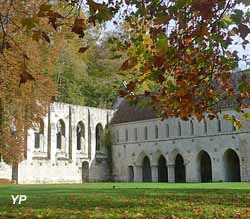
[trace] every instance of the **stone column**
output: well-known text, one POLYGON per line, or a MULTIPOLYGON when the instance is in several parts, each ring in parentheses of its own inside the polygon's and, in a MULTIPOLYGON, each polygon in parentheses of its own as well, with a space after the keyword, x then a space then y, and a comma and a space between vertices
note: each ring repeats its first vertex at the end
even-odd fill
POLYGON ((152 182, 158 182, 158 165, 152 165, 151 168, 152 178, 152 182))
POLYGON ((76 161, 77 147, 77 132, 76 134, 77 129, 76 126, 72 126, 72 140, 71 145, 72 143, 71 148, 71 154, 72 152, 71 157, 72 161, 76 161))
POLYGON ((240 154, 240 158, 239 156, 240 162, 240 169, 241 177, 241 181, 245 182, 250 181, 250 148, 247 148, 248 141, 241 141, 241 144, 239 152, 240 154))
POLYGON ((222 162, 223 160, 222 159, 224 158, 220 157, 221 158, 217 157, 211 157, 212 167, 212 181, 215 182, 224 181, 225 179, 223 162, 222 162))
POLYGON ((168 169, 168 182, 173 183, 175 182, 175 165, 173 164, 169 164, 167 165, 168 169))
POLYGON ((142 182, 142 166, 138 165, 135 165, 134 168, 134 182, 142 182))
POLYGON ((56 147, 57 143, 56 134, 56 125, 55 123, 51 123, 51 138, 50 136, 51 140, 50 153, 50 159, 53 161, 57 160, 56 159, 56 147))
POLYGON ((199 173, 200 175, 198 168, 198 164, 196 159, 192 159, 188 160, 185 164, 186 174, 186 182, 200 182, 200 180, 199 173))
POLYGON ((33 152, 34 148, 34 140, 35 142, 34 135, 34 131, 31 129, 30 128, 27 132, 27 143, 26 141, 27 145, 27 159, 28 161, 32 161, 33 152))

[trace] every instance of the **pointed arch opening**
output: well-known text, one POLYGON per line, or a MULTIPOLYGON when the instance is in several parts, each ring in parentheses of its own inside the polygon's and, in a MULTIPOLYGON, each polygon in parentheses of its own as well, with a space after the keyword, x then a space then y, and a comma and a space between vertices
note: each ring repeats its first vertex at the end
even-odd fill
POLYGON ((221 120, 219 119, 217 119, 217 132, 221 132, 222 131, 221 124, 221 120))
POLYGON ((96 129, 96 151, 100 151, 101 150, 101 146, 103 133, 103 128, 101 124, 99 124, 101 123, 97 124, 96 129))
POLYGON ((87 161, 83 161, 85 162, 82 162, 82 182, 89 182, 89 163, 87 161))
POLYGON ((143 182, 152 182, 152 178, 151 167, 149 158, 146 156, 145 156, 142 163, 142 174, 143 182))
POLYGON ((85 149, 85 129, 84 125, 82 121, 80 121, 79 123, 78 121, 77 128, 77 150, 81 150, 85 149))
POLYGON ((182 123, 178 122, 178 136, 181 136, 182 135, 181 124, 182 123))
POLYGON ((44 134, 45 132, 44 127, 44 123, 42 119, 40 119, 37 129, 34 133, 35 136, 33 137, 35 137, 34 144, 35 149, 43 149, 44 145, 44 134))
POLYGON ((56 132, 57 140, 57 149, 65 150, 66 149, 65 146, 65 124, 63 120, 61 118, 57 123, 57 134, 56 132))
POLYGON ((202 150, 198 155, 198 164, 200 180, 202 182, 212 182, 212 166, 211 159, 208 153, 207 152, 202 150))
POLYGON ((168 182, 168 172, 166 160, 162 154, 159 158, 158 163, 158 182, 168 182))
POLYGON ((130 182, 134 182, 134 167, 132 166, 128 166, 128 181, 130 182))
POLYGON ((207 128, 207 122, 205 118, 204 119, 203 123, 204 121, 204 134, 207 134, 208 129, 207 128))
POLYGON ((234 150, 230 149, 229 149, 224 153, 223 157, 223 161, 224 167, 225 179, 223 179, 227 182, 239 182, 241 181, 240 164, 240 160, 237 154, 234 150))
POLYGON ((159 130, 158 125, 155 125, 155 139, 158 139, 159 135, 159 130))
POLYGON ((175 159, 175 182, 180 183, 186 182, 186 172, 185 167, 184 160, 182 156, 183 155, 177 154, 176 158, 175 159))
POLYGON ((170 134, 169 133, 169 126, 170 125, 166 124, 166 138, 169 138, 170 134))
POLYGON ((194 124, 192 119, 190 122, 190 135, 194 135, 194 124))

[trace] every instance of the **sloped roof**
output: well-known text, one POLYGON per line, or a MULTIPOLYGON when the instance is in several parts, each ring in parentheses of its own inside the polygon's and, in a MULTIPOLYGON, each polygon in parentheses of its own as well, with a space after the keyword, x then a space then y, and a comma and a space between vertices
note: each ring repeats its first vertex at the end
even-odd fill
POLYGON ((151 119, 158 118, 157 114, 152 107, 148 104, 143 104, 146 98, 140 97, 137 102, 136 104, 132 104, 127 101, 124 99, 119 105, 116 112, 115 113, 113 118, 112 119, 111 124, 116 124, 130 122, 135 121, 146 120, 151 119))
MULTIPOLYGON (((136 104, 131 104, 127 101, 124 99, 121 101, 117 107, 117 109, 111 122, 111 124, 116 124, 130 122, 144 120, 159 118, 159 116, 150 104, 140 104, 145 101, 146 97, 144 96, 140 96, 136 104)), ((228 100, 221 100, 214 106, 218 109, 231 109, 237 105, 237 103, 235 99, 232 99, 228 100)), ((242 75, 247 73, 245 72, 247 71, 237 71, 232 73, 232 77, 233 87, 236 91, 238 83, 238 82, 242 75)), ((243 102, 250 105, 250 99, 247 99, 243 102)))

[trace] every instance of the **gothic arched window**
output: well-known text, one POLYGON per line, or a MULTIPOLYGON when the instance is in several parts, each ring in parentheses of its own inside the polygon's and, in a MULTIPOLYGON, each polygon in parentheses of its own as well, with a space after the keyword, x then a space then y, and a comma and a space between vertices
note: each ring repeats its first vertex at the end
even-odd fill
POLYGON ((44 143, 44 123, 42 119, 41 119, 38 125, 38 128, 36 132, 35 130, 35 138, 34 145, 36 149, 41 148, 43 147, 44 143))
POLYGON ((181 128, 181 124, 182 123, 178 122, 178 136, 181 136, 182 134, 181 128))
POLYGON ((65 147, 65 124, 63 120, 61 118, 57 123, 57 127, 56 125, 57 131, 56 135, 57 137, 57 149, 61 149, 63 150, 67 149, 65 147))
POLYGON ((220 132, 221 132, 221 120, 219 119, 217 119, 217 131, 220 132))
POLYGON ((128 130, 127 128, 125 131, 125 141, 127 142, 129 137, 128 130))
POLYGON ((205 117, 204 120, 204 133, 207 134, 207 123, 205 117))
POLYGON ((169 126, 170 125, 166 124, 166 136, 168 139, 170 135, 169 132, 169 126))
POLYGON ((155 138, 158 139, 159 135, 159 130, 157 124, 155 127, 155 138))
POLYGON ((148 138, 148 132, 147 127, 144 127, 144 137, 146 141, 148 138))
POLYGON ((76 132, 77 136, 77 150, 79 150, 83 149, 85 141, 85 130, 83 122, 79 122, 77 125, 77 134, 76 132))
POLYGON ((101 143, 103 134, 103 128, 101 124, 99 124, 101 123, 97 124, 96 129, 96 151, 100 151, 101 147, 101 143))
POLYGON ((194 135, 194 125, 192 119, 190 122, 190 134, 193 135, 194 135))

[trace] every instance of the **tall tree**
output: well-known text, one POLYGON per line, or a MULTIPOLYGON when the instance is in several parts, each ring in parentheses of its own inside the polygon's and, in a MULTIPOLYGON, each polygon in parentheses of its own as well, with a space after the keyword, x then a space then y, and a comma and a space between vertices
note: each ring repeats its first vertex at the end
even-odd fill
POLYGON ((128 8, 125 11, 125 30, 128 37, 123 35, 114 39, 119 41, 118 48, 127 52, 129 57, 122 65, 122 70, 131 70, 131 74, 135 78, 127 85, 127 92, 121 93, 132 100, 136 100, 137 89, 150 83, 154 83, 158 89, 145 89, 145 95, 151 97, 152 103, 163 117, 176 116, 186 120, 192 115, 195 115, 200 121, 203 117, 203 113, 208 111, 210 118, 214 118, 219 110, 217 106, 220 101, 230 101, 234 102, 237 110, 247 106, 245 101, 249 96, 250 92, 249 87, 249 76, 246 74, 237 81, 241 85, 234 89, 231 72, 236 68, 239 57, 237 51, 229 51, 228 46, 234 44, 234 39, 245 48, 249 43, 247 36, 250 34, 250 16, 249 1, 239 0, 172 0, 162 1, 158 0, 154 1, 146 0, 141 1, 127 0, 124 3, 123 8, 128 8))
MULTIPOLYGON (((154 105, 164 117, 178 116, 185 120, 191 115, 196 115, 199 120, 203 118, 203 112, 211 112, 211 118, 217 114, 216 102, 226 99, 233 99, 238 107, 237 109, 244 107, 244 100, 249 97, 249 80, 247 75, 241 78, 239 89, 234 89, 229 73, 235 68, 238 57, 237 52, 228 52, 228 46, 233 43, 233 37, 237 36, 242 39, 242 46, 249 44, 247 37, 250 32, 250 12, 246 6, 250 5, 248 0, 152 0, 110 0, 105 3, 99 3, 93 0, 84 1, 80 0, 37 0, 2 0, 0 4, 0 133, 0 153, 5 157, 16 161, 19 159, 8 155, 12 154, 19 155, 16 151, 24 151, 26 129, 32 126, 36 119, 44 114, 54 93, 53 83, 50 75, 62 37, 65 33, 72 32, 81 38, 84 37, 86 29, 113 18, 125 23, 125 30, 127 34, 118 36, 118 49, 127 52, 128 58, 122 65, 121 70, 131 70, 132 81, 127 85, 127 92, 123 91, 123 95, 135 100, 138 87, 144 89, 146 96, 150 96, 154 105), (53 55, 42 55, 45 50, 53 55), (121 15, 120 19, 115 14, 121 15)), ((88 46, 84 45, 79 48, 79 53, 87 52, 88 46)))

